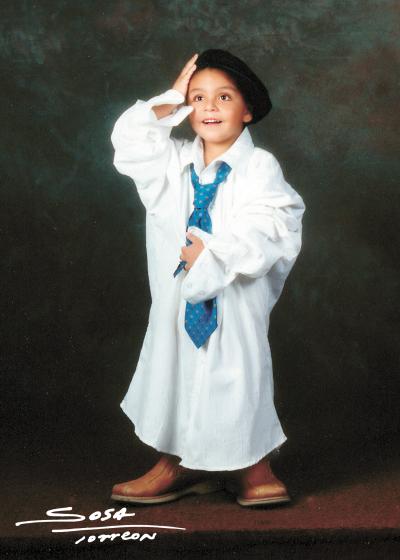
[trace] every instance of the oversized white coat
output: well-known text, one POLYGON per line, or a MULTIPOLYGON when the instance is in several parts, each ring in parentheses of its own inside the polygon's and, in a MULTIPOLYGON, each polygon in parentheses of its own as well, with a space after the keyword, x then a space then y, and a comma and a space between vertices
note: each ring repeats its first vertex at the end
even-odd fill
POLYGON ((269 151, 254 147, 249 130, 245 129, 230 148, 205 168, 201 140, 198 135, 193 142, 170 137, 172 127, 178 125, 191 111, 192 107, 182 106, 171 115, 158 120, 151 107, 168 103, 183 104, 184 96, 175 90, 168 91, 147 101, 139 100, 122 114, 115 124, 111 138, 115 151, 114 164, 119 172, 132 178, 146 210, 146 240, 150 289, 152 301, 147 329, 134 376, 121 406, 134 425, 136 434, 142 441, 158 450, 179 456, 184 467, 215 471, 240 469, 254 464, 286 440, 274 406, 272 364, 268 340, 269 316, 301 248, 302 218, 305 207, 302 199, 284 179, 279 163, 269 151), (189 164, 193 162, 201 183, 212 182, 222 159, 232 167, 227 180, 219 186, 209 211, 212 222, 211 235, 193 226, 188 229, 203 240, 205 247, 190 270, 173 277, 186 236, 186 226, 193 207, 194 190, 191 184, 189 164), (197 303, 217 296, 217 327, 203 347, 198 350, 183 327, 186 302, 197 303))

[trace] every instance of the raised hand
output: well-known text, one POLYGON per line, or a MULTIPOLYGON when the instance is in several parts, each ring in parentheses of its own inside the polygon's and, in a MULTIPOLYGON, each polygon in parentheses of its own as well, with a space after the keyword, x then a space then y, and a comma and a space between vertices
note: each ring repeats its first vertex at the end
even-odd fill
POLYGON ((194 54, 188 61, 183 68, 180 74, 176 80, 172 88, 180 92, 186 97, 189 82, 192 75, 196 68, 195 62, 198 57, 198 54, 194 54))
MULTIPOLYGON (((192 75, 196 68, 195 61, 199 55, 195 53, 191 58, 185 65, 172 87, 172 89, 179 91, 181 93, 186 97, 189 82, 192 75)), ((174 110, 177 105, 166 104, 153 107, 152 109, 158 119, 162 118, 170 114, 174 110)))

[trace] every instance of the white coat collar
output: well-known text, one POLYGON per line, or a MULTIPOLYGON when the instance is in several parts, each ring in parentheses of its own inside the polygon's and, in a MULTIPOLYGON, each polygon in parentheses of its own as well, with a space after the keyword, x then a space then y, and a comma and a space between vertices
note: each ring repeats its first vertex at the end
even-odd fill
MULTIPOLYGON (((254 149, 254 145, 248 127, 245 127, 234 143, 230 147, 227 151, 219 156, 208 165, 212 165, 216 162, 226 161, 233 169, 238 166, 244 164, 250 156, 254 149)), ((180 159, 181 163, 181 172, 189 163, 194 163, 195 169, 198 174, 204 169, 203 148, 202 141, 199 135, 197 135, 192 143, 185 144, 182 150, 180 159)))

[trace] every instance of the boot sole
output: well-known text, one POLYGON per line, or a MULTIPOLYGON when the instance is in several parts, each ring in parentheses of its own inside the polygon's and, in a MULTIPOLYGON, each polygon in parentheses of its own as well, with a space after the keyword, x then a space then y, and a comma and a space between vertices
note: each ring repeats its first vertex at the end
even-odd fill
POLYGON ((114 494, 110 495, 112 500, 131 503, 144 504, 156 504, 170 502, 180 498, 185 495, 192 494, 198 494, 198 495, 210 493, 223 489, 223 487, 221 483, 217 481, 212 481, 210 480, 197 483, 181 490, 168 493, 157 496, 144 497, 138 496, 120 495, 114 494))
POLYGON ((276 497, 256 499, 246 499, 238 497, 236 500, 238 504, 242 506, 247 507, 262 505, 266 505, 281 504, 290 502, 291 500, 289 496, 282 496, 280 497, 276 497))

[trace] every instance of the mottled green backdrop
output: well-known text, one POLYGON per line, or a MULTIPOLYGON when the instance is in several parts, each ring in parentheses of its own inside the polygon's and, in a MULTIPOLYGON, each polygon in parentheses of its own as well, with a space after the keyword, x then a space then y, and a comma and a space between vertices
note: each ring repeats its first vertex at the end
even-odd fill
MULTIPOLYGON (((110 135, 115 119, 138 98, 146 99, 170 87, 182 65, 191 54, 209 48, 226 48, 246 60, 267 84, 274 105, 271 114, 252 129, 255 142, 276 154, 288 179, 306 202, 303 250, 272 316, 270 339, 275 372, 277 405, 288 439, 276 462, 291 483, 301 485, 299 472, 309 484, 322 485, 387 460, 395 451, 399 418, 398 248, 399 170, 399 2, 386 0, 358 0, 126 1, 36 1, 5 2, 0 23, 2 168, 0 229, 2 262, 1 289, 3 445, 9 449, 5 471, 13 482, 63 481, 67 488, 78 475, 96 480, 122 480, 143 462, 151 462, 152 450, 140 444, 118 406, 132 377, 145 331, 150 303, 145 254, 144 213, 131 180, 115 172, 110 135)), ((185 126, 176 135, 191 133, 185 126)))

